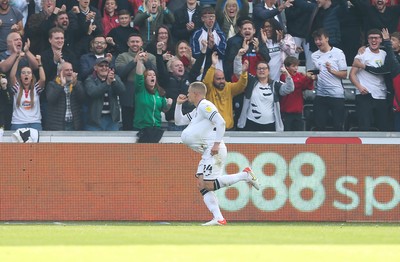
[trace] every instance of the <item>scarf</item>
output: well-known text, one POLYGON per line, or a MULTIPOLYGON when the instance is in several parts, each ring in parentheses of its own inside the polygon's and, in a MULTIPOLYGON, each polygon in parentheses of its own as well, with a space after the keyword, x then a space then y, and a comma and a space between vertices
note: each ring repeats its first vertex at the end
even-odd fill
MULTIPOLYGON (((62 85, 61 82, 61 80, 59 76, 57 76, 55 80, 55 81, 58 85, 62 85)), ((70 82, 69 87, 69 91, 71 94, 73 87, 73 86, 70 82)))

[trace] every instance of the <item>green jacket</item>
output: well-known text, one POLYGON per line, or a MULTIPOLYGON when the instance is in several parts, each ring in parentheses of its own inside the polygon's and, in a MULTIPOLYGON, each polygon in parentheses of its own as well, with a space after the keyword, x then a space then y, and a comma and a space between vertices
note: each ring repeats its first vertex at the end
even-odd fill
POLYGON ((161 127, 161 113, 164 108, 167 108, 166 98, 160 96, 158 90, 153 94, 149 93, 145 86, 144 75, 135 74, 135 106, 134 127, 138 129, 142 129, 148 127, 161 127))

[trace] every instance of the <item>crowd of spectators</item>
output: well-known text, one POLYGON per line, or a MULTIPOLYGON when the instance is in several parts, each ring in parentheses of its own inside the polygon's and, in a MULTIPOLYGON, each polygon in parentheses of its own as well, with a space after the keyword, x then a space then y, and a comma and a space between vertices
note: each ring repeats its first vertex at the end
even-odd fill
MULTIPOLYGON (((343 131, 346 114, 344 90, 342 80, 348 78, 347 69, 351 67, 350 80, 356 88, 355 105, 360 131, 400 131, 399 103, 396 98, 398 87, 398 72, 384 64, 394 64, 393 59, 399 59, 399 27, 400 7, 395 0, 285 0, 219 0, 214 1, 172 0, 0 0, 0 127, 8 131, 23 127, 45 130, 80 130, 101 131, 162 129, 176 131, 183 130, 174 124, 174 110, 178 94, 187 94, 189 83, 202 80, 207 86, 207 99, 215 104, 225 119, 228 130, 281 131, 305 131, 302 121, 303 91, 315 89, 314 107, 315 130, 322 131, 328 130, 343 131), (307 68, 305 73, 299 73, 299 64, 307 68)), ((195 107, 186 103, 183 107, 185 112, 189 112, 195 107)))

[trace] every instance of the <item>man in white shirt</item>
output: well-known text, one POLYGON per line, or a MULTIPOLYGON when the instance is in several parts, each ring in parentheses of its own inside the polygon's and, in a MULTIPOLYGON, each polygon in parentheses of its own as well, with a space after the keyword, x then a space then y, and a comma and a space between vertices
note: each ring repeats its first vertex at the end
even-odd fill
MULTIPOLYGON (((350 73, 350 80, 356 87, 356 108, 358 120, 359 131, 369 131, 374 122, 380 131, 387 131, 388 113, 388 104, 386 99, 387 91, 383 75, 377 75, 369 73, 363 69, 352 66, 350 73)), ((385 51, 379 49, 380 45, 382 42, 382 35, 379 29, 371 29, 368 33, 368 41, 369 45, 362 54, 358 54, 355 58, 367 66, 377 67, 381 67, 384 63, 386 55, 385 51)))
POLYGON ((331 112, 333 123, 333 131, 342 131, 343 129, 345 108, 344 89, 341 80, 347 78, 347 68, 346 59, 343 51, 329 44, 329 34, 323 29, 318 29, 313 34, 314 41, 319 50, 311 54, 312 59, 315 69, 319 70, 317 77, 315 88, 316 92, 316 96, 314 100, 314 114, 316 127, 318 131, 325 131, 327 127, 327 120, 331 112))
POLYGON ((181 136, 183 143, 192 149, 197 152, 202 153, 202 158, 199 163, 196 175, 198 182, 198 187, 203 197, 204 202, 213 215, 213 219, 203 225, 207 226, 214 225, 225 225, 226 221, 222 215, 219 207, 217 197, 213 191, 232 185, 240 181, 245 181, 251 183, 258 191, 259 187, 258 180, 250 167, 246 167, 243 171, 236 174, 228 175, 222 175, 227 152, 226 146, 222 140, 225 132, 225 122, 213 103, 205 99, 207 89, 204 83, 200 82, 194 82, 189 86, 188 95, 180 94, 177 99, 175 114, 175 121, 176 125, 188 125, 182 133, 181 136), (182 103, 188 101, 197 107, 193 111, 184 115, 182 113, 182 103))

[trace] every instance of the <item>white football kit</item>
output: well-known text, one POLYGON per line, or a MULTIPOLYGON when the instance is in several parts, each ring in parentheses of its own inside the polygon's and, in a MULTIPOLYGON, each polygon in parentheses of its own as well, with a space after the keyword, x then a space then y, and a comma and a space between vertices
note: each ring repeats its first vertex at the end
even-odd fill
POLYGON ((202 173, 204 180, 213 180, 222 175, 222 172, 227 154, 227 149, 222 140, 225 132, 225 121, 219 113, 215 105, 211 102, 205 99, 202 99, 193 111, 184 115, 182 113, 182 105, 176 104, 175 115, 175 121, 176 125, 188 125, 182 132, 181 136, 182 142, 198 153, 202 153, 202 158, 199 163, 197 173, 202 173), (220 142, 219 150, 218 154, 212 156, 210 152, 215 142, 220 142))

